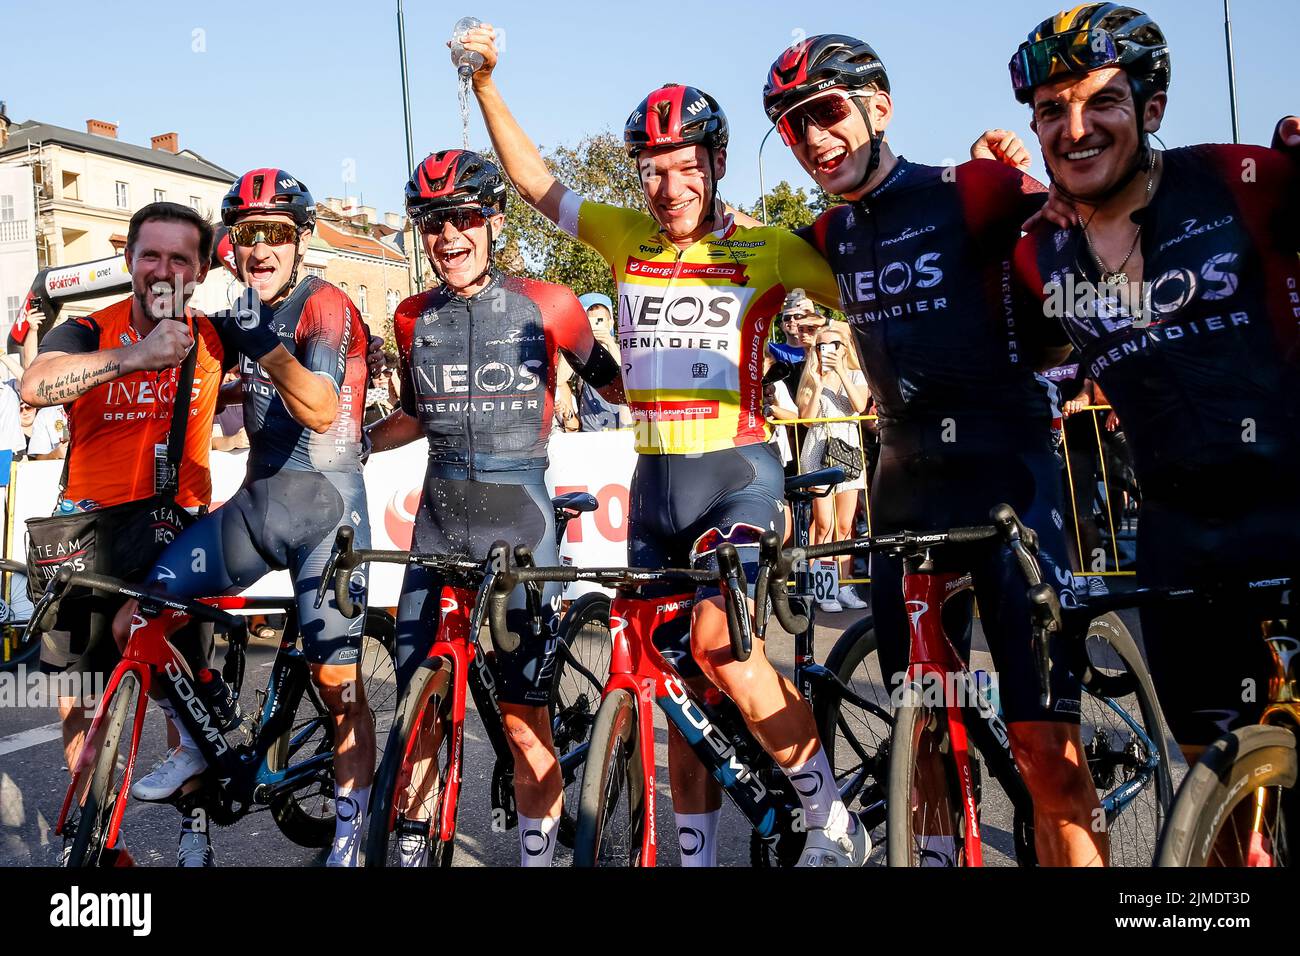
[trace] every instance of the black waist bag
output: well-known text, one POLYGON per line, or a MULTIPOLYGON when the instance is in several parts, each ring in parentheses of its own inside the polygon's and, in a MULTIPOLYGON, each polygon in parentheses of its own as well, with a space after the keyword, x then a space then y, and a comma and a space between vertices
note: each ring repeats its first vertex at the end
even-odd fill
MULTIPOLYGON (((76 572, 102 573, 127 580, 137 579, 150 569, 161 549, 197 519, 176 503, 180 464, 185 439, 197 348, 196 343, 181 366, 168 440, 167 470, 158 492, 151 497, 95 510, 28 519, 26 551, 29 597, 35 603, 62 566, 68 565, 76 572)), ((75 450, 70 444, 61 482, 60 499, 66 487, 68 461, 75 450)))

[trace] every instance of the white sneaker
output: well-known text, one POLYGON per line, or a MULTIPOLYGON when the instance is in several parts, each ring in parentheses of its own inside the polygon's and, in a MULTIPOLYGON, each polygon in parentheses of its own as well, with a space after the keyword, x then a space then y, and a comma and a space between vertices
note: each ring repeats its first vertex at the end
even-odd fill
POLYGON ((1106 596, 1110 593, 1108 585, 1105 579, 1099 576, 1093 576, 1088 579, 1087 593, 1089 597, 1097 597, 1106 596))
POLYGON ((828 613, 841 613, 844 609, 839 600, 832 598, 830 599, 818 601, 818 605, 821 610, 828 613))
POLYGON ((199 751, 178 747, 167 756, 164 761, 148 774, 137 779, 131 787, 131 796, 142 801, 162 801, 168 799, 187 781, 203 772, 207 768, 206 760, 199 751))
POLYGON ((812 829, 808 833, 804 849, 796 865, 800 867, 859 867, 865 865, 872 846, 870 838, 865 827, 859 821, 854 832, 833 837, 823 828, 812 829))
POLYGON ((845 585, 840 587, 838 594, 838 602, 845 608, 856 610, 867 609, 868 603, 862 600, 852 586, 845 585))

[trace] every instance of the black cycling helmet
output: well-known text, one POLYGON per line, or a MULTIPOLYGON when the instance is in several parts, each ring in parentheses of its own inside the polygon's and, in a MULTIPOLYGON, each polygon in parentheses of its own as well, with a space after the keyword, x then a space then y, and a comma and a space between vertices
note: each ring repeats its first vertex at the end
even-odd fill
POLYGON ((1171 76, 1170 59, 1166 38, 1157 24, 1146 14, 1135 8, 1112 3, 1094 3, 1061 12, 1039 24, 1019 47, 1009 64, 1015 97, 1022 103, 1031 103, 1035 87, 1071 74, 1084 74, 1110 66, 1118 66, 1127 72, 1134 87, 1134 100, 1143 105, 1155 91, 1168 91, 1171 76))
MULTIPOLYGON (((769 70, 763 93, 764 109, 772 123, 777 124, 785 113, 801 102, 830 89, 859 90, 872 88, 890 92, 890 85, 882 61, 871 46, 858 38, 842 34, 824 34, 807 38, 787 48, 773 63, 769 70)), ((875 130, 860 97, 851 97, 866 125, 870 139, 870 157, 864 174, 857 185, 846 191, 851 193, 863 187, 879 166, 883 134, 875 130)))
POLYGON ((1009 64, 1014 93, 1018 101, 1031 105, 1035 88, 1071 75, 1081 76, 1107 67, 1119 67, 1126 72, 1136 108, 1139 147, 1127 172, 1102 195, 1089 199, 1101 202, 1123 190, 1141 170, 1154 162, 1144 124, 1145 105, 1156 92, 1166 92, 1170 86, 1171 70, 1167 40, 1159 27, 1147 14, 1135 8, 1113 3, 1092 3, 1061 12, 1039 24, 1017 50, 1009 64))
MULTIPOLYGON (((418 230, 431 214, 457 208, 467 208, 479 211, 485 218, 488 252, 487 266, 469 285, 475 284, 494 269, 495 242, 490 216, 505 213, 507 189, 503 176, 497 166, 478 153, 466 150, 449 149, 430 154, 415 169, 405 188, 405 202, 408 216, 418 230)), ((431 256, 430 266, 445 286, 446 280, 431 256)))
POLYGON ((890 87, 883 63, 872 47, 862 40, 844 34, 825 34, 808 38, 787 48, 773 63, 769 71, 763 94, 763 105, 770 121, 775 123, 780 115, 798 103, 827 89, 838 88, 853 90, 873 86, 888 92, 890 87))
POLYGON ((635 160, 645 149, 700 144, 713 151, 725 148, 729 140, 729 126, 724 112, 712 96, 694 87, 671 83, 658 88, 646 96, 629 116, 624 127, 624 143, 629 156, 635 160))
POLYGON ((230 227, 244 216, 256 212, 288 213, 299 227, 313 228, 316 220, 316 204, 305 184, 284 170, 275 168, 262 168, 247 172, 233 183, 222 201, 221 210, 222 223, 230 227))
POLYGON ((430 154, 416 168, 405 187, 405 204, 408 215, 416 225, 430 212, 464 206, 478 206, 487 215, 505 212, 507 189, 499 168, 478 153, 457 149, 449 149, 430 154))

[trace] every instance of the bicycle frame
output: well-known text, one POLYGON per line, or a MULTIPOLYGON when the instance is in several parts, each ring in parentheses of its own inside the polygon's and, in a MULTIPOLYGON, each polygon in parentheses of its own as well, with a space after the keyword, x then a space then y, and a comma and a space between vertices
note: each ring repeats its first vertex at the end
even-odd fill
MULTIPOLYGON (((131 635, 101 697, 88 730, 56 823, 55 833, 62 834, 73 803, 93 769, 97 755, 96 740, 115 695, 128 673, 135 676, 139 686, 124 774, 116 796, 105 847, 114 848, 120 831, 155 676, 160 674, 164 693, 205 757, 233 818, 242 815, 252 803, 266 803, 284 789, 296 789, 304 778, 311 777, 332 765, 332 754, 315 755, 290 768, 272 771, 267 761, 270 748, 289 727, 309 678, 308 666, 297 646, 297 625, 286 628, 273 669, 254 744, 234 747, 218 728, 216 720, 195 690, 189 665, 169 641, 167 631, 177 629, 164 623, 185 616, 175 609, 149 618, 137 613, 133 619, 131 635)), ((219 611, 258 609, 286 610, 293 619, 293 602, 227 596, 199 599, 197 603, 219 611)), ((309 727, 298 736, 311 733, 309 727)))
MULTIPOLYGON (((792 810, 761 782, 761 769, 765 756, 740 754, 734 742, 748 740, 748 733, 733 733, 717 710, 694 694, 653 643, 652 636, 659 627, 690 614, 694 603, 694 592, 655 598, 633 597, 619 593, 612 602, 610 629, 613 644, 610 665, 610 676, 603 694, 626 689, 637 701, 638 757, 641 763, 646 827, 642 832, 641 866, 655 866, 657 853, 655 763, 653 712, 647 705, 651 697, 762 838, 775 842, 789 829, 792 810)), ((762 753, 756 742, 753 749, 762 753)))

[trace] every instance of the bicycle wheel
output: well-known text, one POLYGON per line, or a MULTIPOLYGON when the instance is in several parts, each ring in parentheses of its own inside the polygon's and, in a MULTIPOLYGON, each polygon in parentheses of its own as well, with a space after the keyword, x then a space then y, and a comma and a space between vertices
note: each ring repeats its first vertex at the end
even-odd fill
MULTIPOLYGON (((888 772, 886 841, 889 867, 965 867, 968 842, 976 835, 968 833, 950 723, 947 708, 916 699, 920 691, 908 694, 905 705, 896 709, 888 772)), ((985 770, 990 767, 985 748, 999 745, 984 728, 976 711, 963 709, 967 751, 982 858, 987 866, 994 852, 1024 866, 1036 863, 1032 823, 1032 807, 1008 753, 998 752, 995 766, 1004 768, 993 802, 1010 817, 1010 833, 982 826, 985 770)))
MULTIPOLYGON (((831 764, 843 798, 851 810, 855 810, 869 829, 878 831, 884 825, 890 741, 893 727, 891 702, 887 682, 881 672, 875 633, 871 617, 857 621, 840 636, 826 660, 825 666, 854 694, 873 706, 865 708, 832 691, 814 697, 814 713, 823 747, 831 764)), ((883 841, 883 832, 875 832, 872 840, 878 847, 883 841)))
POLYGON ((41 644, 40 638, 30 634, 27 621, 7 621, 0 624, 0 672, 16 670, 20 665, 34 665, 39 655, 41 644))
MULTIPOLYGON (((392 726, 396 707, 396 676, 394 658, 395 628, 390 615, 379 609, 368 610, 359 657, 362 686, 375 728, 376 741, 385 739, 392 726)), ((295 844, 309 848, 330 847, 335 834, 335 789, 331 761, 316 774, 312 785, 296 791, 279 795, 269 805, 279 830, 295 844)), ((271 766, 290 766, 296 762, 335 751, 335 724, 314 684, 309 681, 292 727, 282 737, 278 745, 282 757, 271 766)))
POLYGON ((1105 817, 1110 839, 1110 865, 1150 867, 1173 799, 1173 787, 1164 725, 1155 690, 1136 643, 1119 616, 1111 612, 1092 621, 1084 642, 1087 656, 1081 699, 1081 731, 1088 764, 1105 817))
POLYGON ((638 745, 637 702, 629 691, 621 689, 607 694, 596 715, 588 758, 584 765, 579 800, 574 852, 574 866, 641 866, 641 846, 645 823, 643 776, 638 745))
POLYGON ((441 659, 423 663, 416 671, 401 700, 396 719, 388 736, 372 792, 364 856, 365 866, 374 868, 403 866, 403 861, 423 860, 425 866, 450 867, 455 842, 435 840, 430 823, 440 818, 453 741, 450 726, 452 668, 447 660, 441 659), (429 748, 426 743, 429 732, 438 731, 437 747, 429 748))
MULTIPOLYGON (((140 685, 135 674, 126 674, 118 685, 100 731, 101 737, 90 783, 81 805, 75 833, 65 865, 74 868, 98 866, 105 849, 110 821, 122 779, 118 769, 118 751, 128 718, 133 712, 140 685)), ((88 739, 84 746, 93 746, 88 739)))
POLYGON ((1300 824, 1300 796, 1296 791, 1297 767, 1296 738, 1290 728, 1256 725, 1235 730, 1214 742, 1187 774, 1171 811, 1157 857, 1157 865, 1185 867, 1224 866, 1290 866, 1300 824))
POLYGON ((576 827, 576 809, 586 747, 608 676, 612 644, 609 632, 610 598, 602 592, 591 592, 580 597, 571 605, 560 627, 561 644, 549 706, 554 749, 561 763, 564 789, 562 813, 558 833, 559 843, 572 848, 576 827))

